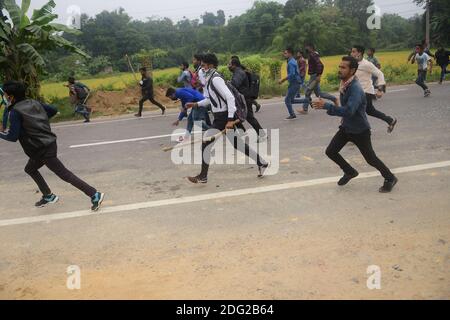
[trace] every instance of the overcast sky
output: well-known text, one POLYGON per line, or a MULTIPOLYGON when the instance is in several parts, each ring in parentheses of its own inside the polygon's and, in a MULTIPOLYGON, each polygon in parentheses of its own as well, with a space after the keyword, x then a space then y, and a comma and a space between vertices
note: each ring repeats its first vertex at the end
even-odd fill
MULTIPOLYGON (((215 12, 220 9, 224 10, 227 17, 231 15, 234 16, 241 14, 252 6, 254 0, 197 0, 193 1, 179 0, 80 0, 55 0, 57 5, 56 10, 59 15, 59 21, 66 21, 68 16, 67 12, 68 8, 73 5, 77 6, 81 9, 82 13, 86 13, 91 16, 105 10, 109 11, 123 7, 129 15, 136 19, 144 20, 148 17, 156 16, 161 17, 168 17, 175 21, 181 20, 184 16, 190 19, 200 18, 200 15, 206 11, 215 12)), ((423 10, 415 5, 412 0, 375 0, 375 2, 381 9, 382 13, 396 13, 405 17, 410 17, 417 13, 423 12, 423 10)), ((41 6, 47 2, 46 0, 31 0, 33 9, 41 6)), ((288 0, 274 0, 283 4, 288 0)), ((16 1, 21 4, 21 0, 16 1)))

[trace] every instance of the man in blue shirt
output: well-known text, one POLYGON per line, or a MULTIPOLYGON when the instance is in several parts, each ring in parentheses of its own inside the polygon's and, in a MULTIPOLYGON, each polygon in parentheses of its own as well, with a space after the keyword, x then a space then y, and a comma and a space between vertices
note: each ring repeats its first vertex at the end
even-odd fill
POLYGON ((358 60, 350 56, 343 57, 339 70, 339 78, 341 79, 340 92, 340 100, 343 106, 337 106, 321 99, 312 103, 315 109, 326 109, 329 115, 334 116, 342 117, 343 120, 338 132, 332 140, 326 151, 327 156, 337 164, 344 172, 344 176, 339 180, 338 185, 343 186, 347 184, 351 179, 356 178, 359 174, 339 153, 348 142, 353 142, 358 148, 364 157, 368 164, 376 168, 385 179, 384 185, 378 191, 382 193, 388 193, 392 191, 398 180, 386 166, 377 156, 372 148, 371 135, 371 130, 366 113, 366 100, 365 93, 355 75, 359 65, 358 60))
POLYGON ((294 120, 297 118, 293 109, 292 104, 300 103, 295 98, 300 89, 302 81, 299 71, 298 63, 294 57, 294 52, 292 48, 287 48, 283 54, 287 61, 287 77, 279 81, 279 85, 287 81, 289 82, 288 91, 285 99, 285 103, 289 113, 289 117, 284 120, 294 120))
POLYGON ((174 126, 178 126, 180 122, 186 117, 188 118, 187 133, 185 138, 180 137, 180 142, 182 141, 190 135, 192 131, 194 126, 194 122, 202 121, 202 130, 208 130, 211 124, 207 108, 203 107, 199 107, 192 109, 188 117, 188 111, 186 107, 187 103, 197 102, 201 101, 205 99, 203 95, 199 91, 189 88, 181 88, 179 89, 169 88, 166 93, 166 96, 174 101, 180 100, 182 104, 182 110, 179 115, 178 120, 173 123, 174 126))
POLYGON ((104 194, 99 192, 76 176, 64 166, 57 156, 57 149, 56 136, 51 129, 49 119, 56 115, 57 109, 53 107, 43 104, 38 101, 26 98, 26 87, 22 82, 11 81, 4 84, 2 88, 4 92, 8 107, 9 114, 10 130, 5 134, 0 132, 0 139, 12 142, 19 141, 25 153, 30 158, 25 168, 25 172, 34 180, 42 194, 42 199, 34 205, 37 207, 43 207, 49 204, 55 203, 60 199, 56 195, 52 193, 49 187, 39 171, 44 165, 57 175, 62 180, 72 185, 90 197, 92 205, 91 209, 96 212, 102 203, 104 198, 104 194))

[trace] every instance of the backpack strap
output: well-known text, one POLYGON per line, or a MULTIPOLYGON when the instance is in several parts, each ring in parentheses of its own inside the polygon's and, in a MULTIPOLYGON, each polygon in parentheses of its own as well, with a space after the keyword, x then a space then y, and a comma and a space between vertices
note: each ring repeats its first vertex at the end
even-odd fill
MULTIPOLYGON (((223 78, 219 73, 215 72, 211 77, 208 82, 207 87, 207 89, 211 88, 212 90, 218 98, 219 108, 220 109, 222 109, 222 105, 221 100, 226 103, 226 101, 218 91, 215 87, 213 83, 213 79, 217 77, 223 78)), ((211 102, 214 106, 216 109, 218 106, 218 105, 216 101, 210 97, 210 100, 211 102)))

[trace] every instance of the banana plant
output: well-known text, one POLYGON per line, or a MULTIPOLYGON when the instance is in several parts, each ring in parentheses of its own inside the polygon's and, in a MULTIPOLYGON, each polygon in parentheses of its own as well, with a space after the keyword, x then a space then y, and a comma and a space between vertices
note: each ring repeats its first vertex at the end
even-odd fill
POLYGON ((16 4, 15 0, 0 0, 0 74, 3 74, 3 80, 16 80, 25 82, 28 86, 28 94, 33 98, 39 98, 40 85, 39 76, 43 73, 45 65, 45 61, 42 55, 44 52, 54 50, 57 48, 63 48, 68 51, 78 54, 86 58, 90 58, 89 55, 64 38, 62 33, 81 34, 78 30, 53 22, 59 15, 52 13, 56 5, 53 0, 49 1, 39 9, 34 10, 30 18, 27 14, 29 10, 31 0, 23 0, 20 7, 16 4))

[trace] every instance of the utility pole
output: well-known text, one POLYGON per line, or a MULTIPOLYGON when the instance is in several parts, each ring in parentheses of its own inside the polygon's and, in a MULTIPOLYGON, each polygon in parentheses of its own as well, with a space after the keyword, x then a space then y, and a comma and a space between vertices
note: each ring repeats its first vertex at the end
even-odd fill
POLYGON ((426 36, 425 38, 427 43, 430 49, 431 46, 430 41, 430 0, 427 0, 426 5, 426 36))

